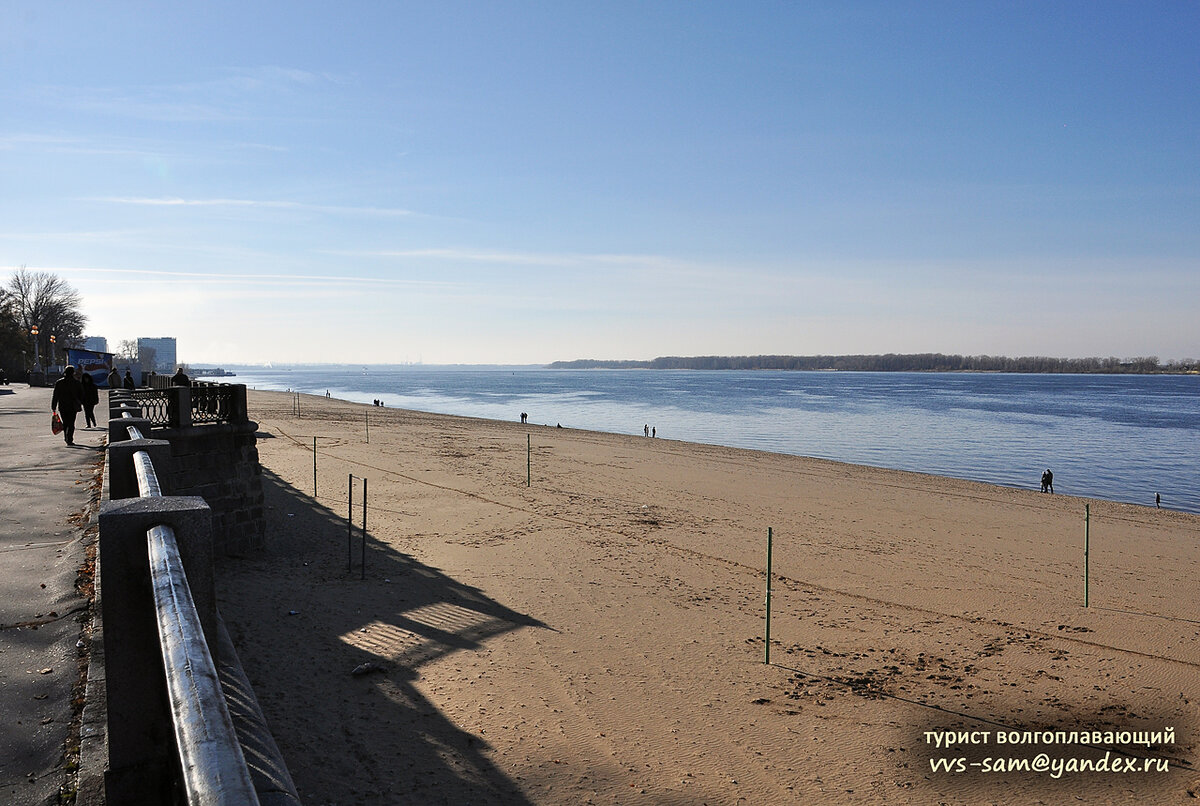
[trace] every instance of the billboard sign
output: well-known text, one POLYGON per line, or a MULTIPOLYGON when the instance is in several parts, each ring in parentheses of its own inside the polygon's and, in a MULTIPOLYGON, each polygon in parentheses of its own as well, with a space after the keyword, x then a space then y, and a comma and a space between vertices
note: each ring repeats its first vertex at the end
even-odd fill
POLYGON ((105 389, 108 384, 107 377, 113 366, 113 360, 114 354, 80 349, 66 349, 68 363, 76 367, 77 372, 81 374, 85 372, 91 374, 97 386, 105 389))

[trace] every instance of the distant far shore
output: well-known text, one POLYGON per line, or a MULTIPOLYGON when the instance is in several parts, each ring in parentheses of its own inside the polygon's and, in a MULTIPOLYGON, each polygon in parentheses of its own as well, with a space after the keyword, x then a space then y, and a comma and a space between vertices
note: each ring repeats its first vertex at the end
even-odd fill
POLYGON ((1078 358, 971 356, 926 353, 914 354, 785 356, 781 355, 735 356, 660 357, 648 361, 583 359, 568 361, 556 361, 546 366, 551 369, 660 369, 736 370, 859 371, 986 372, 1104 374, 1200 374, 1200 362, 1194 359, 1174 360, 1163 363, 1155 356, 1127 359, 1090 357, 1078 358))

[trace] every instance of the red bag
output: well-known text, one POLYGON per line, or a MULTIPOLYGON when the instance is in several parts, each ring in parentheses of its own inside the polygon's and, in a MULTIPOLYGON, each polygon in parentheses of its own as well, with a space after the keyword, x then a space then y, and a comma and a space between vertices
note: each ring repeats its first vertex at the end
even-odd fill
POLYGON ((52 433, 57 435, 63 431, 63 424, 57 411, 52 412, 52 421, 51 425, 52 433))

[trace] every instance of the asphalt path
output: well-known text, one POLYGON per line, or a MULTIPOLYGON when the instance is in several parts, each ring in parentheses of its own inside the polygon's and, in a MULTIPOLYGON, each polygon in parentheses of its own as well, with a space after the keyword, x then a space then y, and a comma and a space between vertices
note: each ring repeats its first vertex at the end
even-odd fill
MULTIPOLYGON (((16 805, 55 803, 65 778, 64 751, 72 717, 72 686, 79 680, 79 640, 88 602, 75 589, 76 577, 85 560, 84 525, 71 518, 87 508, 92 480, 104 444, 105 428, 83 428, 84 414, 79 413, 74 447, 67 446, 62 436, 50 433, 50 389, 0 385, 0 803, 16 805)), ((106 400, 97 407, 100 422, 107 423, 106 400)))

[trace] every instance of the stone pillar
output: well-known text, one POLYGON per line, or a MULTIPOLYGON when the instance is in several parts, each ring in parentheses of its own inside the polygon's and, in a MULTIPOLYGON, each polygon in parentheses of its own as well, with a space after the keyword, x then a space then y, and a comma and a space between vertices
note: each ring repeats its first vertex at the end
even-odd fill
POLYGON ((155 497, 102 502, 100 514, 99 558, 108 720, 109 767, 105 780, 108 804, 170 802, 165 796, 173 777, 174 741, 148 563, 146 530, 155 525, 169 525, 175 533, 192 594, 211 653, 219 646, 213 578, 210 510, 204 500, 196 497, 155 497))
MULTIPOLYGON (((164 440, 145 439, 131 440, 126 437, 123 441, 113 441, 110 436, 108 448, 108 467, 110 491, 110 498, 116 500, 140 497, 140 491, 133 456, 137 451, 144 451, 150 456, 163 496, 172 494, 176 490, 172 487, 171 458, 171 443, 164 440)), ((123 420, 127 425, 129 420, 123 420)))

